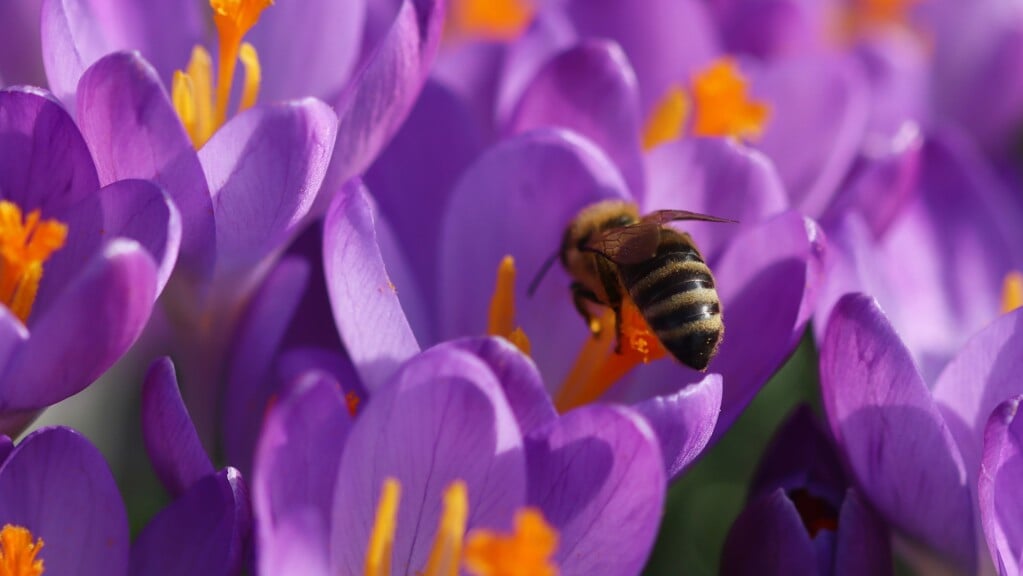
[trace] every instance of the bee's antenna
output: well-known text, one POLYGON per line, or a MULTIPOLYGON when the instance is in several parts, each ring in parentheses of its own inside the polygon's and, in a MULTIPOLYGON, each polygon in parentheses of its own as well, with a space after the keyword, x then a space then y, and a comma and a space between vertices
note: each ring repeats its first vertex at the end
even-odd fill
POLYGON ((530 284, 527 291, 527 297, 532 297, 543 278, 558 257, 560 252, 556 251, 546 260, 530 284))

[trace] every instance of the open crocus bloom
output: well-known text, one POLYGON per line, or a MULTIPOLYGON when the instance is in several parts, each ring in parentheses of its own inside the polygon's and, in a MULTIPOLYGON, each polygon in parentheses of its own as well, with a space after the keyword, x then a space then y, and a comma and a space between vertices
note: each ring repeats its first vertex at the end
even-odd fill
POLYGON ((544 394, 536 371, 511 347, 493 339, 444 344, 413 358, 353 412, 332 377, 317 372, 307 373, 291 383, 268 412, 257 452, 254 491, 260 573, 349 574, 383 575, 393 573, 454 574, 463 564, 470 573, 486 574, 500 568, 559 568, 562 574, 635 574, 640 570, 656 534, 665 488, 663 465, 654 434, 639 416, 623 407, 588 407, 558 417, 544 394))
POLYGON ((853 487, 849 487, 831 442, 808 408, 800 407, 779 428, 763 456, 751 486, 749 501, 734 523, 722 554, 722 574, 732 575, 757 574, 817 574, 821 576, 849 574, 892 574, 892 562, 888 530, 853 487))
MULTIPOLYGON (((998 406, 1023 392, 1019 382, 1021 334, 1019 327, 1023 312, 1018 310, 1002 316, 968 341, 931 386, 921 377, 907 350, 874 300, 859 294, 850 294, 839 300, 828 324, 821 352, 822 393, 831 428, 862 494, 888 523, 956 569, 969 573, 979 573, 992 564, 981 543, 985 532, 992 550, 1018 550, 1018 538, 1004 518, 993 510, 991 497, 1002 459, 1004 441, 999 438, 999 430, 1011 421, 1012 409, 998 406)), ((1002 501, 1011 508, 1016 501, 1001 494, 1002 501)))
POLYGON ((121 357, 138 337, 149 317, 154 301, 167 281, 176 261, 182 228, 177 210, 161 189, 148 181, 132 180, 113 182, 101 189, 93 159, 70 115, 49 95, 30 89, 0 90, 0 298, 0 322, 3 335, 0 375, 0 429, 13 435, 40 410, 83 389, 121 357))

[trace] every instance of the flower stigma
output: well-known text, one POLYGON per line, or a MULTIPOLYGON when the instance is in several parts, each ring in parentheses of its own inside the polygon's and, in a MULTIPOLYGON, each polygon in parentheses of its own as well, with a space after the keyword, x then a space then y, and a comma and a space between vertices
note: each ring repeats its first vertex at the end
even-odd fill
POLYGON ((1023 273, 1016 271, 1011 271, 1004 277, 1001 301, 1001 313, 1007 313, 1023 306, 1023 273))
POLYGON ((507 339, 526 355, 530 355, 530 341, 521 327, 515 325, 515 300, 514 289, 516 272, 513 258, 509 255, 503 258, 498 267, 496 283, 489 310, 488 334, 492 336, 499 336, 507 339))
POLYGON ((667 351, 647 324, 641 313, 631 299, 627 298, 622 303, 621 343, 615 344, 616 335, 614 313, 609 309, 601 318, 592 338, 587 338, 569 374, 554 401, 556 408, 562 413, 596 400, 637 365, 660 359, 667 355, 667 351))
POLYGON ((535 10, 530 0, 456 0, 451 5, 451 11, 446 26, 446 37, 468 37, 508 41, 519 37, 533 18, 535 10))
POLYGON ((688 121, 690 135, 699 136, 729 137, 742 140, 753 140, 761 135, 770 115, 770 110, 766 103, 753 100, 749 93, 749 82, 742 74, 735 60, 727 57, 715 60, 710 66, 696 74, 687 93, 682 87, 673 86, 658 103, 647 122, 643 136, 644 149, 649 150, 683 135, 688 121))
MULTIPOLYGON (((426 568, 414 573, 420 576, 458 576, 460 566, 478 576, 555 576, 559 573, 550 559, 556 549, 558 536, 556 530, 547 524, 539 510, 531 508, 522 509, 516 516, 514 534, 506 535, 479 529, 466 534, 468 519, 468 488, 463 480, 455 480, 448 485, 443 495, 443 508, 426 568)), ((364 576, 389 576, 401 489, 400 481, 388 477, 384 482, 366 555, 364 576)))
POLYGON ((40 210, 34 210, 24 217, 20 208, 12 202, 4 200, 0 202, 0 301, 25 324, 32 310, 43 272, 43 265, 53 253, 64 246, 68 231, 66 225, 56 220, 41 220, 40 210))
POLYGON ((789 493, 788 495, 800 516, 801 520, 811 539, 817 536, 820 531, 825 530, 833 532, 838 532, 838 520, 837 513, 830 503, 809 493, 807 490, 800 488, 789 493))
POLYGON ((346 407, 350 416, 355 417, 362 400, 355 391, 348 391, 344 396, 346 407))
POLYGON ((864 35, 872 30, 893 26, 900 27, 912 28, 909 22, 909 11, 918 0, 850 0, 847 4, 839 9, 838 26, 840 34, 846 38, 853 38, 864 35))
POLYGON ((172 89, 172 102, 195 148, 199 149, 227 119, 227 112, 237 61, 242 61, 244 77, 238 113, 255 105, 261 82, 261 68, 256 50, 250 43, 243 42, 243 38, 258 21, 263 10, 272 4, 272 0, 210 0, 214 21, 218 35, 219 54, 216 80, 214 81, 212 58, 205 48, 196 45, 185 71, 178 70, 174 73, 172 89))
POLYGON ((44 561, 36 558, 44 543, 40 537, 34 541, 31 532, 24 527, 7 524, 0 531, 0 576, 41 576, 44 571, 44 561))
POLYGON ((479 576, 558 576, 558 569, 551 559, 557 547, 558 534, 545 520, 541 512, 534 508, 525 508, 516 514, 514 532, 510 534, 502 534, 480 529, 470 534, 465 551, 465 566, 470 572, 479 576))

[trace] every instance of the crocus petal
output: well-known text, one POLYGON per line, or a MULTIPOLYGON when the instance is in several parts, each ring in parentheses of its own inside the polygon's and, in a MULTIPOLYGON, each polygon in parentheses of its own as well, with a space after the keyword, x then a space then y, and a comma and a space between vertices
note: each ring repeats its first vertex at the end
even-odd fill
POLYGON ((163 290, 175 267, 182 235, 182 219, 176 207, 166 193, 150 181, 133 179, 115 182, 104 187, 97 194, 103 206, 103 228, 99 235, 124 238, 136 241, 150 254, 157 266, 157 295, 163 290))
POLYGON ((862 294, 851 294, 842 298, 834 308, 826 330, 820 361, 822 396, 832 430, 864 495, 887 521, 945 555, 963 570, 972 570, 975 564, 974 516, 963 461, 952 437, 906 349, 875 302, 862 294))
POLYGON ((984 436, 984 449, 978 485, 979 509, 987 546, 1002 576, 1018 574, 1023 561, 1023 525, 1021 518, 1022 504, 1019 489, 1023 480, 1023 469, 1021 455, 1023 444, 1023 418, 1016 418, 1022 396, 1016 396, 998 406, 990 416, 984 436))
POLYGON ((340 460, 351 425, 351 419, 336 381, 321 373, 308 373, 290 384, 280 400, 268 410, 257 450, 255 480, 253 484, 253 496, 257 522, 259 565, 262 573, 280 573, 277 568, 298 561, 293 557, 296 552, 310 553, 315 558, 328 559, 327 541, 340 460), (289 538, 278 538, 278 532, 283 529, 287 532, 301 530, 309 544, 302 548, 296 547, 289 538))
POLYGON ((39 23, 41 0, 29 0, 22 2, 4 2, 0 7, 0 22, 4 26, 0 37, 0 88, 5 82, 9 85, 27 85, 44 86, 46 81, 42 60, 39 23))
POLYGON ((216 221, 217 263, 219 269, 237 273, 251 267, 285 243, 297 230, 311 206, 322 182, 332 150, 336 127, 336 118, 329 108, 319 101, 308 99, 283 104, 254 108, 236 116, 221 128, 200 151, 199 155, 212 196, 216 221))
POLYGON ((927 92, 928 76, 933 70, 929 55, 919 37, 902 30, 895 29, 884 33, 875 33, 865 38, 855 46, 854 53, 861 64, 871 91, 871 100, 866 143, 871 146, 870 140, 875 137, 890 138, 896 135, 905 122, 919 123, 924 120, 925 108, 929 101, 927 92))
POLYGON ((20 319, 13 315, 9 309, 5 306, 0 306, 0 371, 4 370, 8 362, 30 336, 29 332, 20 319))
POLYGON ((299 257, 284 258, 274 267, 254 294, 238 325, 237 338, 233 345, 224 405, 224 419, 222 429, 226 458, 247 475, 252 469, 252 461, 255 445, 268 403, 276 390, 277 382, 271 375, 273 362, 289 324, 309 281, 309 265, 299 257))
POLYGON ((438 345, 438 347, 453 346, 472 353, 487 363, 498 379, 508 403, 514 413, 520 429, 525 434, 553 423, 558 417, 550 397, 545 388, 542 378, 533 362, 513 345, 503 338, 465 338, 438 345))
POLYGON ((715 259, 739 229, 753 226, 788 207, 788 200, 780 179, 772 163, 759 151, 725 138, 706 138, 692 137, 663 144, 645 154, 647 189, 641 203, 643 213, 666 209, 681 209, 736 220, 739 226, 715 223, 686 222, 683 227, 692 235, 705 259, 715 259))
POLYGON ((443 27, 445 7, 443 0, 403 0, 392 25, 372 54, 334 103, 340 123, 338 128, 336 145, 327 182, 331 192, 339 184, 364 171, 397 131, 410 111, 426 78, 437 49, 443 27))
POLYGON ((775 164, 789 194, 791 204, 810 216, 819 216, 830 203, 860 144, 867 125, 869 111, 868 96, 862 75, 850 60, 830 56, 810 55, 772 61, 752 74, 752 88, 755 96, 769 104, 770 113, 764 133, 756 142, 757 147, 766 153, 775 164))
POLYGON ((43 539, 44 547, 40 553, 49 574, 79 574, 85 576, 127 575, 130 537, 127 517, 122 500, 111 472, 99 451, 80 434, 68 428, 43 428, 27 436, 13 451, 0 470, 0 517, 6 523, 23 526, 31 531, 34 537, 43 539))
POLYGON ((250 520, 247 496, 240 474, 231 467, 219 473, 205 476, 151 520, 134 541, 131 551, 131 573, 158 576, 171 576, 185 574, 204 574, 214 576, 229 576, 239 573, 243 561, 244 543, 250 520), (173 543, 174 553, 167 553, 169 543, 173 543))
POLYGON ((346 185, 333 201, 326 217, 324 228, 324 264, 332 310, 342 340, 367 389, 374 391, 392 374, 399 364, 420 350, 404 311, 396 289, 388 274, 377 238, 376 223, 367 193, 361 183, 356 180, 346 185))
POLYGON ((5 199, 17 203, 24 212, 40 208, 44 217, 50 217, 93 193, 99 187, 97 174, 87 146, 72 118, 53 97, 38 89, 25 87, 0 90, 0 195, 5 199))
POLYGON ((834 567, 836 576, 853 576, 863 574, 885 575, 892 573, 892 554, 888 529, 876 514, 854 489, 850 488, 846 493, 839 515, 838 535, 836 545, 834 567))
POLYGON ((795 506, 781 487, 773 492, 755 500, 745 508, 733 524, 723 548, 720 574, 725 575, 762 575, 819 574, 818 563, 814 547, 795 506))
POLYGON ((127 178, 140 178, 154 181, 167 191, 181 213, 184 226, 181 251, 192 273, 209 274, 215 254, 215 235, 212 199, 197 154, 184 130, 161 82, 152 66, 137 53, 120 52, 104 57, 85 71, 79 84, 77 95, 79 125, 95 160, 100 182, 104 185, 127 178))
POLYGON ((635 404, 633 408, 645 418, 660 440, 666 470, 669 478, 678 477, 701 454, 709 442, 716 425, 721 407, 722 391, 722 377, 717 374, 710 374, 701 381, 682 388, 675 393, 650 397, 635 404))
POLYGON ((645 187, 640 142, 642 126, 640 117, 637 80, 628 61, 619 46, 604 40, 587 40, 552 57, 538 72, 523 93, 507 127, 508 133, 518 133, 545 126, 558 126, 575 131, 599 146, 617 166, 633 193, 638 196, 645 187))
POLYGON ((530 279, 559 248, 564 230, 584 206, 609 198, 628 199, 625 187, 610 161, 592 144, 567 131, 540 130, 506 139, 481 156, 463 176, 449 203, 441 245, 441 309, 442 335, 446 337, 484 334, 496 270, 504 255, 513 255, 520 277, 516 285, 516 319, 531 340, 533 357, 548 383, 562 381, 572 364, 572 343, 580 343, 590 335, 571 303, 567 276, 556 265, 531 298, 525 296, 530 279))
POLYGON ((802 404, 778 428, 762 456, 750 486, 750 501, 766 495, 780 487, 787 491, 803 488, 812 490, 815 495, 836 504, 842 500, 846 489, 846 482, 840 461, 830 438, 808 406, 802 404))
POLYGON ((354 574, 362 570, 376 507, 385 478, 392 477, 400 482, 403 496, 399 504, 394 537, 393 572, 401 574, 412 573, 425 567, 441 513, 442 493, 455 480, 464 481, 468 492, 468 529, 479 527, 502 530, 510 528, 513 515, 526 501, 526 470, 521 437, 513 415, 490 368, 474 355, 451 348, 433 349, 407 363, 393 382, 377 391, 360 414, 348 438, 342 458, 334 503, 331 541, 332 573, 354 574))
POLYGON ((526 443, 529 472, 529 504, 541 508, 546 519, 560 533, 555 560, 564 574, 623 575, 640 573, 652 547, 661 517, 666 484, 663 462, 655 434, 640 416, 624 407, 594 405, 569 412, 552 425, 529 436, 526 443))
POLYGON ((166 85, 170 85, 172 71, 186 66, 191 51, 201 38, 203 27, 200 2, 181 3, 176 0, 160 0, 139 4, 130 0, 43 0, 41 27, 43 60, 50 89, 70 108, 75 105, 75 92, 80 78, 86 69, 106 54, 121 50, 139 49, 148 61, 152 62, 166 85))
POLYGON ((156 269, 151 257, 143 248, 133 241, 118 239, 110 243, 90 262, 86 264, 83 272, 33 325, 31 336, 13 357, 3 378, 2 405, 5 409, 19 410, 41 408, 73 395, 87 386, 125 353, 138 337, 148 320, 156 296, 156 269))
POLYGON ((826 0, 714 0, 709 3, 719 26, 724 46, 729 52, 746 54, 767 60, 824 48, 825 34, 835 24, 830 20, 838 6, 837 2, 826 0))
MULTIPOLYGON (((367 172, 365 180, 380 208, 381 213, 392 226, 398 241, 407 254, 412 273, 418 279, 426 302, 437 302, 438 249, 440 228, 449 198, 459 177, 482 149, 482 137, 465 100, 437 81, 426 82, 414 107, 405 123, 367 172)), ((435 307, 430 306, 428 312, 436 313, 435 307)), ((437 322, 430 317, 431 325, 437 322)))
POLYGON ((599 37, 611 39, 621 46, 636 72, 641 92, 641 105, 644 118, 671 86, 688 82, 692 74, 710 61, 718 50, 713 32, 714 28, 703 2, 691 0, 648 0, 640 10, 629 0, 572 0, 566 4, 566 10, 580 37, 599 37))
POLYGON ((366 0, 348 0, 341 2, 330 0, 320 0, 315 2, 275 3, 273 9, 265 12, 246 38, 258 51, 263 78, 259 96, 262 102, 273 102, 308 96, 324 99, 335 96, 348 78, 357 61, 361 47, 366 8, 366 0))
POLYGON ((202 477, 213 474, 215 470, 200 440, 181 396, 173 364, 169 358, 165 357, 155 361, 150 367, 143 382, 141 398, 142 431, 145 448, 157 476, 172 498, 176 498, 185 492, 202 477))
POLYGON ((1002 316, 968 341, 939 377, 933 388, 933 396, 961 452, 966 469, 973 480, 980 469, 985 427, 991 414, 1002 401, 1023 391, 1019 378, 1023 365, 1019 352, 1023 347, 1023 309, 1019 309, 1002 316))
POLYGON ((10 455, 14 448, 14 444, 10 437, 4 435, 0 435, 0 466, 2 466, 10 455))

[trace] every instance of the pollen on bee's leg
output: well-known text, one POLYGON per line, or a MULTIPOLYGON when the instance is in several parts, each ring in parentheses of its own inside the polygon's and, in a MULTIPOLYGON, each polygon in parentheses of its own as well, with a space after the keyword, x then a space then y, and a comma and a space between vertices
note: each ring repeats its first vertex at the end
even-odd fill
MULTIPOLYGON (((622 323, 621 331, 622 341, 616 343, 614 334, 619 330, 603 330, 598 338, 587 339, 570 373, 555 399, 555 405, 560 413, 595 401, 637 365, 662 358, 667 352, 632 301, 627 299, 623 302, 621 311, 622 323)), ((614 314, 609 310, 600 321, 603 326, 615 327, 614 314)))
POLYGON ((524 331, 515 324, 515 297, 514 293, 515 279, 515 270, 514 259, 510 256, 505 256, 499 265, 496 282, 489 310, 488 325, 488 334, 492 336, 500 336, 506 338, 525 354, 530 354, 530 342, 524 331))
POLYGON ((24 527, 8 524, 0 530, 0 574, 16 576, 41 576, 44 571, 44 560, 36 558, 44 544, 41 538, 33 540, 33 534, 24 527))
POLYGON ((528 574, 534 576, 554 576, 558 574, 558 569, 551 559, 558 546, 558 532, 547 523, 539 509, 530 507, 521 510, 516 514, 514 532, 506 535, 486 530, 474 530, 469 534, 465 554, 464 565, 469 572, 478 576, 495 576, 511 574, 528 574))

